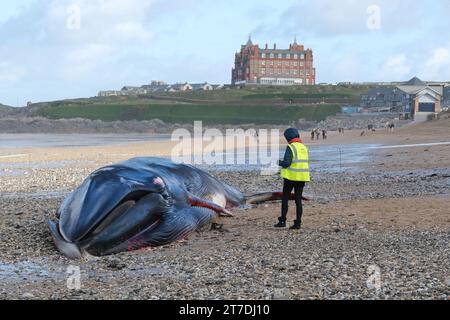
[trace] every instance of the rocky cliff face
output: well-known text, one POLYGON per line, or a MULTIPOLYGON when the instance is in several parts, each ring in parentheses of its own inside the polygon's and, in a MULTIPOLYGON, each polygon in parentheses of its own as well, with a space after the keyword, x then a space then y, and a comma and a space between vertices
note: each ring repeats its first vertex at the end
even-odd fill
POLYGON ((148 121, 122 121, 106 122, 97 120, 79 119, 68 119, 54 120, 38 117, 10 117, 6 118, 0 118, 0 133, 88 133, 167 133, 172 131, 172 126, 167 125, 162 121, 157 119, 148 121))
POLYGON ((412 122, 410 121, 400 121, 397 117, 380 115, 378 116, 364 116, 330 117, 325 120, 318 123, 317 126, 319 128, 323 128, 329 130, 337 130, 338 128, 351 129, 367 129, 369 125, 372 125, 375 129, 380 128, 384 128, 387 122, 395 122, 396 126, 400 126, 412 122))

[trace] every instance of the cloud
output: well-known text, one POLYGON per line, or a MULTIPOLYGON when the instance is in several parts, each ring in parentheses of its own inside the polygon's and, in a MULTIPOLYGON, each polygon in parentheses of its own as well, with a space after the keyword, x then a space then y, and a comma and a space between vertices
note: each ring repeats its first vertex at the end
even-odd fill
POLYGON ((113 52, 113 48, 107 45, 91 43, 68 52, 65 58, 63 58, 64 66, 60 70, 61 77, 69 81, 79 80, 85 76, 92 73, 101 66, 102 61, 107 60, 108 56, 113 52))
POLYGON ((120 37, 132 40, 145 41, 150 41, 153 37, 153 33, 147 30, 146 29, 143 24, 133 21, 127 21, 117 24, 115 27, 115 33, 120 37))
POLYGON ((15 84, 19 81, 26 75, 26 71, 23 67, 11 64, 11 63, 4 61, 0 61, 0 87, 10 84, 15 84))
POLYGON ((400 80, 404 79, 409 76, 413 68, 412 64, 404 53, 400 53, 395 55, 388 58, 382 69, 382 73, 381 77, 382 79, 400 80))
POLYGON ((439 47, 433 50, 423 64, 419 69, 421 76, 426 79, 435 80, 448 80, 450 77, 450 48, 439 47))
POLYGON ((337 1, 333 0, 316 0, 312 1, 299 1, 299 3, 288 8, 280 18, 277 26, 272 28, 283 32, 311 34, 322 36, 331 36, 353 34, 367 33, 379 29, 371 27, 375 18, 381 32, 391 32, 396 31, 410 27, 420 22, 415 6, 411 6, 411 1, 405 0, 341 0, 337 1), (407 14, 399 14, 399 13, 407 12, 407 14))
MULTIPOLYGON (((151 79, 153 50, 156 36, 160 31, 159 24, 166 19, 165 13, 179 14, 180 10, 187 10, 192 6, 196 6, 197 2, 177 0, 40 0, 26 7, 19 13, 0 24, 0 78, 2 86, 10 88, 27 74, 30 76, 26 82, 22 82, 22 91, 31 95, 36 91, 40 97, 44 91, 49 99, 64 96, 73 96, 75 92, 84 91, 86 95, 92 95, 101 89, 115 87, 127 82, 143 81, 143 70, 146 70, 145 84, 151 79), (63 91, 55 92, 56 85, 45 88, 41 87, 42 80, 57 83, 59 87, 63 87, 63 91)), ((165 29, 172 32, 175 22, 165 29)), ((2 94, 1 99, 5 99, 2 94)))
POLYGON ((406 0, 285 0, 276 3, 271 0, 248 1, 236 0, 211 1, 197 0, 36 0, 9 17, 7 21, 0 21, 0 101, 15 105, 18 95, 23 102, 95 95, 99 90, 119 88, 125 85, 137 85, 147 83, 151 80, 229 82, 234 54, 246 40, 250 31, 255 42, 277 43, 279 47, 286 47, 296 34, 298 41, 313 49, 319 82, 360 81, 375 81, 404 79, 416 74, 420 77, 450 79, 448 57, 450 38, 444 31, 450 27, 446 16, 449 0, 436 0, 433 6, 423 2, 406 0), (373 4, 380 8, 380 29, 371 30, 366 26, 371 15, 366 11, 373 4))

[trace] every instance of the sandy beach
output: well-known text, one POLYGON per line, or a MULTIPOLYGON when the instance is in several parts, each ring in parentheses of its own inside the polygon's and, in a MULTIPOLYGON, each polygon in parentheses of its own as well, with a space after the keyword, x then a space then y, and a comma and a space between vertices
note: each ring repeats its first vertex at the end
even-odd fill
MULTIPOLYGON (((66 195, 79 185, 89 173, 102 166, 137 156, 169 156, 174 143, 165 139, 91 146, 7 147, 0 150, 0 299, 329 299, 448 299, 450 285, 450 124, 447 118, 435 122, 396 128, 394 132, 380 130, 373 132, 349 131, 342 135, 331 131, 327 140, 311 141, 308 133, 302 133, 302 137, 312 150, 313 179, 304 192, 313 200, 305 204, 304 223, 301 231, 278 230, 272 227, 280 211, 280 204, 275 202, 244 209, 236 209, 234 218, 221 218, 222 230, 207 230, 194 234, 184 241, 157 248, 80 261, 71 261, 63 257, 54 247, 46 222, 52 217, 66 195), (81 269, 81 290, 70 290, 67 286, 67 268, 72 265, 81 269), (380 273, 381 287, 377 290, 366 284, 374 267, 380 273), (331 150, 340 150, 342 160, 337 160, 331 150)), ((281 179, 277 176, 262 175, 256 170, 223 170, 219 167, 204 168, 218 178, 231 184, 247 194, 281 190, 281 179)), ((293 203, 288 218, 293 221, 293 203)))

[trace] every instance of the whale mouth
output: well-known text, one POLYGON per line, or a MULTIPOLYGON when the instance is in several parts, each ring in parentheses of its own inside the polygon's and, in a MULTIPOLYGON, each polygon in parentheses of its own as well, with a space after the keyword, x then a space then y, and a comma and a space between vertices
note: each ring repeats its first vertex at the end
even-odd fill
POLYGON ((115 207, 99 222, 94 226, 90 229, 85 237, 89 237, 94 236, 100 233, 107 228, 110 223, 128 211, 140 200, 151 193, 153 192, 148 191, 144 191, 140 190, 138 191, 134 191, 129 194, 118 203, 116 207, 115 207))
POLYGON ((140 200, 153 193, 153 192, 146 190, 138 190, 130 193, 119 202, 111 211, 106 214, 104 218, 90 228, 82 238, 76 241, 71 241, 66 238, 61 228, 60 223, 49 220, 48 223, 56 247, 69 259, 81 259, 87 252, 82 248, 92 239, 99 235, 107 229, 109 225, 132 209, 140 200))
POLYGON ((66 241, 60 233, 58 224, 50 220, 48 222, 49 226, 55 245, 67 258, 75 260, 82 258, 84 254, 77 244, 66 241))

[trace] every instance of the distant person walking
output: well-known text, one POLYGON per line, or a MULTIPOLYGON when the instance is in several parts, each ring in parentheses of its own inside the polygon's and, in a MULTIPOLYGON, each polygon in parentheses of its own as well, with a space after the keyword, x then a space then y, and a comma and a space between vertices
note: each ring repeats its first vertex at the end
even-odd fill
POLYGON ((311 140, 314 140, 315 134, 314 128, 311 132, 311 140))
POLYGON ((320 131, 317 127, 315 134, 316 134, 316 139, 319 140, 320 140, 320 131))
POLYGON ((322 131, 322 136, 323 140, 326 140, 327 138, 327 132, 324 128, 322 131))
POLYGON ((302 204, 303 190, 305 186, 305 183, 310 181, 309 164, 309 155, 308 148, 303 143, 301 139, 298 130, 294 128, 285 130, 284 135, 288 143, 283 160, 278 161, 281 168, 281 176, 283 179, 283 192, 282 199, 281 216, 278 218, 279 222, 274 226, 277 228, 282 228, 286 227, 286 222, 288 210, 288 205, 291 195, 293 189, 295 193, 296 213, 296 219, 293 226, 289 229, 300 229, 301 227, 303 210, 302 204))
POLYGON ((390 129, 390 122, 387 122, 385 125, 385 128, 388 132, 390 129))
POLYGON ((394 132, 395 125, 393 124, 395 123, 391 123, 389 126, 389 130, 392 132, 394 132))

